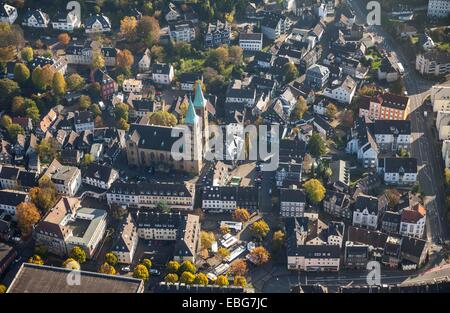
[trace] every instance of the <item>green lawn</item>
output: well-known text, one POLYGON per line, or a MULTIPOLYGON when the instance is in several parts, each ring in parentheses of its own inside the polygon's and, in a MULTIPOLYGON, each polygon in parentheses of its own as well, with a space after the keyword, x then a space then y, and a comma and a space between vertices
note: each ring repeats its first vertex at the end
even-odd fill
POLYGON ((191 72, 197 72, 202 71, 205 61, 204 59, 181 59, 179 62, 178 66, 178 70, 180 73, 191 72))

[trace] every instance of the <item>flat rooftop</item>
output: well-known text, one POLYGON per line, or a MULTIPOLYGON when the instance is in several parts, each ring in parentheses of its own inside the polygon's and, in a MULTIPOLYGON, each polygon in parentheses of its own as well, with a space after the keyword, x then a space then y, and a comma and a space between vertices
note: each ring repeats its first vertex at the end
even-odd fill
POLYGON ((7 293, 142 293, 144 288, 142 280, 133 278, 116 275, 109 275, 85 271, 79 271, 80 275, 80 284, 75 284, 69 285, 67 278, 71 270, 57 267, 24 263, 19 270, 8 290, 7 293))

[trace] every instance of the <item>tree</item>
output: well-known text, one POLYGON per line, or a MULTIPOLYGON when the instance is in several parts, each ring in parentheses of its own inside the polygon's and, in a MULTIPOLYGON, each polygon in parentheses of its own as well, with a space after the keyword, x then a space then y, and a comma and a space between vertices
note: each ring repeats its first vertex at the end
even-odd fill
POLYGON ((12 120, 11 117, 5 114, 1 116, 0 121, 0 125, 6 129, 8 126, 12 124, 12 120))
POLYGON ((53 77, 52 86, 53 91, 56 95, 61 96, 65 94, 66 90, 66 82, 63 75, 61 73, 57 72, 56 72, 53 77))
POLYGON ((16 141, 18 135, 21 134, 23 135, 24 133, 24 129, 20 126, 22 125, 14 123, 12 124, 11 124, 6 128, 8 133, 10 137, 13 141, 16 141))
POLYGON ((267 235, 270 230, 270 229, 267 223, 262 219, 258 221, 257 221, 252 224, 250 229, 253 235, 261 240, 267 235))
POLYGON ((51 208, 52 208, 55 202, 56 198, 56 190, 53 186, 53 188, 49 187, 45 188, 38 187, 34 187, 29 191, 29 195, 31 200, 42 212, 46 212, 51 208))
POLYGON ((237 286, 245 288, 247 284, 247 282, 245 278, 246 277, 240 276, 235 276, 234 278, 233 285, 236 286, 237 286))
POLYGON ((446 168, 444 173, 445 185, 448 188, 450 188, 450 169, 446 168))
POLYGON ((138 264, 134 269, 133 273, 133 277, 136 278, 146 281, 149 279, 149 272, 146 266, 142 264, 138 264))
POLYGON ((193 284, 196 277, 193 273, 186 271, 182 273, 180 277, 180 283, 191 284, 193 284))
POLYGON ((76 260, 78 263, 83 264, 86 260, 86 254, 84 250, 80 247, 78 246, 76 246, 72 248, 68 256, 76 260))
POLYGON ((222 259, 223 258, 224 258, 230 255, 230 251, 226 248, 225 247, 221 247, 218 249, 218 253, 222 259))
POLYGON ((36 67, 33 71, 32 76, 32 80, 33 84, 37 89, 41 91, 45 90, 52 84, 54 72, 53 71, 50 67, 49 65, 45 65, 45 66, 41 68, 40 66, 36 67))
POLYGON ((179 271, 180 265, 177 261, 169 261, 167 265, 166 269, 168 273, 177 273, 179 271))
POLYGON ((275 250, 279 250, 283 247, 285 238, 285 235, 283 231, 281 230, 279 230, 273 233, 272 241, 273 247, 275 250))
POLYGON ((368 96, 374 96, 378 91, 377 92, 377 87, 374 85, 365 85, 359 90, 359 94, 361 95, 368 96))
POLYGON ((7 289, 7 287, 5 285, 1 284, 0 284, 0 294, 2 294, 6 293, 7 289))
POLYGON ((16 211, 16 215, 18 226, 24 236, 27 236, 31 234, 34 225, 40 220, 41 216, 38 209, 33 203, 27 202, 22 202, 17 206, 16 211))
POLYGON ((250 218, 250 214, 247 209, 243 208, 238 208, 234 211, 233 216, 234 220, 235 220, 239 222, 243 222, 241 223, 247 222, 250 218))
POLYGON ((38 145, 36 149, 38 154, 40 158, 44 163, 48 163, 50 162, 57 156, 59 148, 59 144, 55 138, 46 138, 41 141, 38 145))
POLYGON ((116 122, 118 128, 123 130, 128 131, 129 127, 129 125, 125 119, 121 118, 116 122))
POLYGON ((209 50, 205 61, 205 65, 209 66, 215 69, 219 72, 222 73, 224 70, 225 64, 227 61, 229 57, 228 49, 224 47, 217 47, 219 48, 209 50))
POLYGON ((62 267, 67 268, 65 269, 76 270, 80 270, 80 265, 77 261, 72 258, 68 258, 62 263, 62 267))
POLYGON ((389 206, 389 207, 393 208, 394 207, 399 203, 401 196, 400 192, 398 190, 391 188, 386 190, 385 191, 385 195, 388 200, 389 206))
POLYGON ((101 113, 102 113, 100 108, 98 104, 91 104, 90 108, 89 108, 92 113, 93 114, 95 118, 101 115, 101 113))
POLYGON ((325 196, 326 191, 324 187, 320 181, 316 179, 309 179, 304 185, 308 198, 311 202, 317 204, 321 202, 325 196))
POLYGON ((132 53, 128 50, 125 49, 118 52, 116 58, 116 63, 117 67, 122 68, 120 69, 125 69, 129 70, 133 64, 134 62, 134 57, 132 53))
POLYGON ((116 275, 117 274, 116 269, 112 265, 107 262, 104 262, 99 268, 98 272, 104 274, 112 275, 116 275))
POLYGON ((177 123, 177 119, 172 113, 162 110, 159 111, 150 113, 149 116, 149 124, 174 127, 177 123))
POLYGON ((251 258, 255 265, 260 265, 264 264, 268 262, 270 258, 270 254, 269 253, 264 247, 260 246, 251 250, 250 255, 251 258))
POLYGON ((81 95, 79 99, 78 100, 79 108, 84 111, 88 109, 91 106, 92 102, 90 97, 86 95, 81 95))
POLYGON ((82 165, 86 166, 90 164, 94 161, 94 156, 92 154, 88 153, 86 154, 85 154, 81 162, 82 164, 82 165))
POLYGON ((333 120, 335 117, 338 111, 336 105, 332 104, 334 103, 329 103, 326 107, 326 116, 331 120, 333 120))
POLYGON ((307 147, 307 151, 313 156, 317 158, 323 156, 326 152, 327 150, 325 141, 322 138, 319 133, 315 132, 314 132, 311 137, 308 143, 307 147))
POLYGON ((235 46, 230 46, 228 50, 229 58, 229 63, 234 64, 232 65, 238 66, 242 64, 243 62, 243 49, 239 46, 233 45, 235 46))
POLYGON ((106 262, 112 266, 114 266, 118 263, 118 259, 117 255, 112 252, 110 252, 106 254, 105 257, 106 262))
POLYGON ((67 33, 62 33, 58 35, 58 40, 61 44, 66 45, 68 45, 70 42, 71 38, 69 34, 67 33))
POLYGON ((164 282, 174 283, 178 281, 178 279, 179 279, 177 274, 173 273, 170 273, 166 275, 164 279, 166 281, 164 282))
POLYGON ((158 21, 155 17, 151 16, 142 16, 138 24, 137 28, 137 32, 138 38, 142 38, 143 41, 149 48, 159 42, 160 34, 160 26, 158 21))
POLYGON ((246 261, 242 260, 244 259, 239 259, 231 263, 229 270, 230 274, 236 276, 236 275, 241 276, 247 275, 246 274, 248 270, 246 261))
POLYGON ((152 266, 152 263, 150 259, 146 258, 144 259, 143 259, 141 263, 145 266, 146 266, 149 271, 152 266))
POLYGON ((217 278, 215 283, 220 286, 228 286, 229 284, 228 278, 227 277, 223 275, 219 275, 217 278))
POLYGON ((2 78, 4 79, 0 79, 0 108, 2 108, 7 109, 6 104, 8 104, 11 99, 16 95, 20 94, 20 88, 17 82, 7 78, 2 78))
POLYGON ((99 51, 95 51, 93 54, 92 61, 91 65, 93 69, 103 69, 105 66, 105 61, 102 55, 99 51))
POLYGON ((395 94, 402 95, 404 95, 403 94, 405 90, 405 85, 402 78, 400 78, 392 83, 391 86, 390 91, 395 94))
POLYGON ((179 272, 184 273, 182 272, 186 272, 186 271, 191 273, 194 274, 196 273, 196 268, 194 264, 191 261, 187 260, 181 264, 179 268, 179 272))
POLYGON ((215 237, 213 233, 211 232, 201 231, 200 234, 200 238, 201 248, 204 249, 210 249, 212 245, 213 242, 215 242, 215 237))
POLYGON ((291 62, 288 62, 283 66, 284 80, 285 83, 288 83, 292 81, 298 77, 299 75, 299 74, 298 70, 295 64, 291 62))
POLYGON ((354 115, 352 111, 350 110, 345 110, 342 117, 343 123, 346 127, 352 127, 354 122, 354 115))
POLYGON ((292 109, 291 118, 292 118, 296 120, 300 120, 308 109, 307 103, 304 97, 300 96, 297 101, 293 110, 292 109))
POLYGON ((67 86, 68 90, 73 91, 78 91, 84 88, 85 84, 85 81, 83 77, 76 73, 72 73, 67 79, 67 86))
POLYGON ((44 265, 44 261, 40 256, 35 254, 36 255, 34 255, 28 259, 28 263, 30 263, 40 265, 44 265))
POLYGON ((209 281, 207 275, 203 273, 199 273, 195 276, 194 283, 194 284, 201 285, 208 285, 209 281))
POLYGON ((30 77, 30 71, 26 65, 22 63, 16 63, 15 67, 14 68, 14 78, 19 84, 23 85, 30 77))
POLYGON ((128 117, 129 107, 127 104, 123 103, 117 103, 115 106, 114 110, 114 114, 117 121, 118 120, 123 119, 123 120, 128 121, 128 117))
POLYGON ((151 48, 151 54, 154 59, 156 59, 157 62, 161 62, 160 63, 165 61, 166 54, 165 49, 161 46, 156 46, 156 45, 151 48))
POLYGON ((120 22, 120 31, 119 35, 124 37, 125 38, 130 41, 133 40, 136 36, 136 32, 138 24, 138 23, 137 19, 133 16, 125 16, 120 22))
POLYGON ((230 233, 230 227, 226 224, 222 224, 219 229, 221 234, 226 235, 224 234, 230 233))
POLYGON ((32 47, 27 46, 29 47, 24 47, 21 51, 21 57, 24 61, 29 62, 31 62, 33 60, 34 56, 34 52, 32 48, 32 47))

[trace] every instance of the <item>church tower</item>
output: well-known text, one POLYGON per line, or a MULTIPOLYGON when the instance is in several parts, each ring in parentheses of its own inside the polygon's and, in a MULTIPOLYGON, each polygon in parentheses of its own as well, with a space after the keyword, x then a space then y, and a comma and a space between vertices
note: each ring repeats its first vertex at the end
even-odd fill
POLYGON ((191 160, 185 160, 185 170, 191 172, 195 174, 199 174, 202 168, 203 164, 203 148, 201 122, 200 117, 196 114, 194 104, 189 96, 189 101, 188 108, 185 119, 185 124, 189 127, 190 131, 191 138, 191 160))
POLYGON ((201 125, 203 141, 202 140, 203 146, 205 148, 209 138, 208 123, 208 117, 207 104, 208 100, 204 98, 203 92, 202 89, 202 85, 200 81, 196 81, 195 91, 195 95, 193 103, 196 114, 200 117, 201 121, 201 125))

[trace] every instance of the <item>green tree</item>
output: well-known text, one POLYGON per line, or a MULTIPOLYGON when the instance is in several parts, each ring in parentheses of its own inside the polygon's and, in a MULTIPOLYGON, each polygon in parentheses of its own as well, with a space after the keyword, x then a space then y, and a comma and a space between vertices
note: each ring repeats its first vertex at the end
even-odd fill
POLYGON ((243 208, 236 208, 236 209, 233 213, 233 218, 235 221, 242 222, 242 223, 247 222, 250 218, 250 214, 247 209, 243 208))
POLYGON ((149 272, 146 266, 142 264, 138 264, 134 269, 133 273, 133 277, 147 281, 149 278, 149 272))
POLYGON ((4 79, 0 79, 0 109, 8 109, 8 105, 10 100, 15 96, 19 94, 20 94, 20 88, 17 82, 14 81, 7 78, 2 78, 4 79))
POLYGON ((311 202, 317 204, 321 202, 324 199, 326 191, 324 187, 320 181, 316 179, 309 179, 304 185, 308 198, 311 202))
POLYGON ((91 66, 94 69, 103 69, 105 66, 105 61, 101 53, 97 51, 96 50, 93 54, 91 66))
POLYGON ((113 266, 117 265, 118 261, 118 259, 117 255, 112 252, 110 252, 106 254, 105 257, 106 262, 112 266, 113 266))
POLYGON ((7 287, 5 285, 1 284, 0 285, 0 294, 6 293, 7 289, 7 287))
POLYGON ((66 82, 63 75, 61 73, 57 72, 56 72, 53 77, 52 84, 52 88, 55 95, 61 96, 65 94, 66 90, 66 82))
POLYGON ((114 112, 116 120, 124 119, 127 123, 128 119, 129 111, 129 107, 127 104, 123 103, 118 103, 115 105, 114 112))
POLYGON ((281 230, 279 230, 275 232, 274 231, 272 239, 272 243, 274 250, 279 250, 283 247, 285 238, 285 235, 283 231, 281 230))
POLYGON ((193 273, 186 271, 182 273, 180 277, 180 283, 191 284, 193 284, 196 277, 193 273))
POLYGON ((34 255, 28 259, 28 263, 30 263, 40 265, 44 265, 44 261, 40 256, 35 254, 36 255, 34 255))
POLYGON ((35 107, 30 107, 26 109, 26 114, 24 115, 28 118, 31 118, 33 122, 37 123, 40 119, 40 114, 39 110, 37 106, 33 106, 35 107))
POLYGON ((181 264, 179 268, 179 272, 183 273, 184 272, 189 272, 193 274, 197 273, 196 272, 196 268, 194 264, 191 261, 187 260, 181 264))
POLYGON ((176 125, 177 124, 177 120, 175 116, 171 113, 163 110, 160 110, 160 111, 149 113, 149 123, 155 125, 168 126, 172 127, 176 125))
POLYGON ((88 109, 91 106, 92 102, 90 97, 86 95, 81 95, 78 101, 79 106, 80 110, 84 111, 88 109))
POLYGON ((24 47, 21 51, 21 57, 24 61, 29 62, 31 62, 33 60, 34 56, 34 52, 32 48, 33 47, 24 47))
POLYGON ((168 273, 175 273, 179 272, 180 264, 176 261, 169 261, 167 265, 167 269, 166 267, 168 273))
POLYGON ((297 101, 291 114, 291 118, 295 119, 296 120, 300 120, 308 109, 307 103, 304 97, 300 96, 297 101))
POLYGON ((73 91, 78 91, 84 88, 85 86, 85 81, 83 77, 76 73, 72 73, 67 79, 67 86, 68 90, 73 91))
POLYGON ((12 124, 12 120, 11 117, 5 114, 1 116, 0 121, 0 125, 6 129, 8 126, 12 124))
POLYGON ((212 245, 212 244, 215 240, 215 238, 214 233, 205 231, 201 231, 200 234, 200 238, 201 248, 204 249, 210 249, 212 245))
POLYGON ((164 282, 174 283, 178 281, 178 279, 179 279, 177 274, 175 273, 170 273, 166 275, 164 279, 166 281, 164 282))
POLYGON ((288 63, 287 63, 283 66, 284 80, 285 83, 288 83, 292 81, 298 77, 299 75, 298 69, 297 68, 294 63, 290 62, 288 63))
POLYGON ((208 285, 209 280, 208 279, 207 275, 203 273, 197 273, 195 277, 194 284, 201 285, 208 285))
POLYGON ((233 285, 236 286, 237 286, 245 288, 247 284, 247 282, 245 278, 246 277, 240 276, 235 276, 234 278, 233 285))
POLYGON ((152 47, 154 45, 159 42, 160 36, 160 26, 158 21, 155 17, 151 16, 142 16, 138 23, 137 30, 137 34, 139 39, 140 37, 148 47, 152 47))
POLYGON ((19 84, 23 85, 29 79, 31 74, 30 71, 26 65, 22 63, 16 63, 15 67, 14 68, 14 78, 19 84))
MULTIPOLYGON (((55 187, 51 187, 36 187, 32 188, 29 192, 29 195, 31 200, 42 212, 46 212, 51 208, 52 208, 56 200, 56 196, 57 196, 55 187)), ((50 183, 52 183, 51 180, 50 183)))
POLYGON ((117 126, 118 128, 123 130, 128 131, 129 127, 129 125, 125 119, 121 118, 120 119, 116 121, 117 126))
POLYGON ((307 150, 311 155, 315 157, 319 157, 323 156, 326 152, 327 150, 325 141, 322 138, 319 133, 315 132, 314 132, 311 137, 309 141, 307 146, 307 150))
POLYGON ((334 120, 335 117, 338 111, 336 105, 332 104, 334 103, 329 103, 326 108, 326 115, 330 120, 334 120))
POLYGON ((224 258, 230 255, 230 251, 226 248, 225 247, 221 247, 218 249, 218 253, 222 259, 223 258, 224 258))
POLYGON ((261 240, 269 233, 270 229, 267 223, 262 219, 258 221, 257 221, 252 224, 250 228, 251 232, 253 235, 261 240))
POLYGON ((76 270, 80 270, 80 265, 77 261, 72 258, 68 258, 62 263, 62 267, 66 268, 67 269, 76 270))
POLYGON ((86 259, 86 254, 84 250, 80 247, 78 246, 76 246, 72 248, 68 256, 74 259, 79 263, 81 264, 85 263, 86 259))
POLYGON ((8 134, 13 141, 16 141, 18 135, 20 134, 24 134, 24 130, 21 126, 20 124, 12 123, 14 124, 10 124, 6 129, 7 129, 8 134))
POLYGON ((43 91, 47 89, 52 83, 54 74, 52 69, 47 65, 42 68, 39 66, 34 69, 32 73, 32 81, 35 88, 41 91, 43 91))
POLYGON ((94 160, 94 156, 89 153, 85 154, 82 161, 82 165, 86 166, 87 165, 91 164, 94 160))
POLYGON ((117 274, 116 270, 113 265, 109 264, 108 262, 104 262, 100 267, 98 271, 99 273, 111 275, 115 275, 117 274))
POLYGON ((38 144, 37 149, 36 149, 42 162, 47 163, 51 162, 57 155, 60 148, 58 143, 56 139, 54 138, 45 138, 38 144))
POLYGON ((229 284, 228 278, 227 277, 223 275, 219 275, 216 280, 215 283, 220 286, 228 286, 229 284))
POLYGON ((164 213, 170 213, 171 211, 171 209, 167 201, 163 200, 159 202, 158 201, 156 208, 158 210, 164 213))
POLYGON ((144 259, 143 259, 141 263, 145 266, 146 266, 149 271, 152 266, 152 263, 150 259, 146 258, 144 259))

